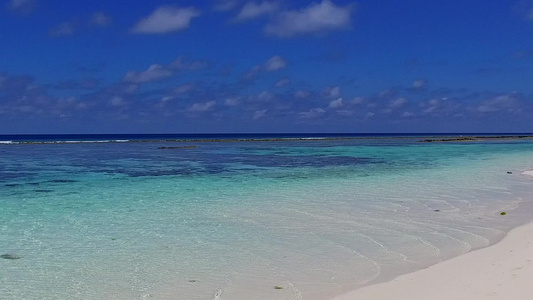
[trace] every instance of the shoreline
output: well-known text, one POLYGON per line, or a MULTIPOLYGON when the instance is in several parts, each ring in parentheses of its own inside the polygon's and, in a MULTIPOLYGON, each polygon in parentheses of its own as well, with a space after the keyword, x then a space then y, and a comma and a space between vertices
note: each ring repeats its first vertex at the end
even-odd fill
MULTIPOLYGON (((361 300, 365 299, 396 300, 424 300, 428 299, 437 300, 469 299, 474 300, 497 299, 530 299, 529 291, 531 290, 530 284, 533 277, 533 220, 508 232, 502 240, 490 246, 472 251, 414 272, 401 275, 389 281, 366 286, 335 297, 330 300, 361 300)), ((523 176, 533 177, 533 170, 521 172, 523 176)))

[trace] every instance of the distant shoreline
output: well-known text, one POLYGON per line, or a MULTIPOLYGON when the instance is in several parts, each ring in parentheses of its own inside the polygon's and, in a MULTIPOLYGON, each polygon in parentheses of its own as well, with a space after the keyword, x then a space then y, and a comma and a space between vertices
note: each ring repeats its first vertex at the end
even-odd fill
POLYGON ((428 143, 465 142, 509 140, 533 139, 533 135, 446 135, 448 136, 424 135, 419 136, 413 135, 407 135, 387 136, 383 135, 345 136, 328 136, 320 137, 319 135, 315 136, 289 137, 279 137, 235 138, 228 134, 228 137, 212 138, 207 137, 203 138, 193 138, 143 139, 116 139, 94 140, 90 139, 84 140, 16 140, 0 140, 0 145, 37 145, 60 144, 82 144, 87 143, 91 144, 100 143, 225 143, 248 142, 274 142, 317 141, 361 140, 375 140, 398 139, 420 139, 415 142, 428 143))
POLYGON ((460 142, 477 141, 500 140, 504 140, 527 139, 533 139, 533 135, 503 135, 499 136, 466 136, 455 138, 433 139, 427 139, 419 141, 420 142, 460 142))

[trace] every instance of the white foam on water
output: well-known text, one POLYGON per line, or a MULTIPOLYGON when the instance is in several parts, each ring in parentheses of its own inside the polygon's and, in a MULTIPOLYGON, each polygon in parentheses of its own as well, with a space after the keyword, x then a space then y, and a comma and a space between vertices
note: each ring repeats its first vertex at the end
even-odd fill
POLYGON ((531 176, 533 176, 533 170, 528 170, 530 171, 525 171, 520 174, 531 176))

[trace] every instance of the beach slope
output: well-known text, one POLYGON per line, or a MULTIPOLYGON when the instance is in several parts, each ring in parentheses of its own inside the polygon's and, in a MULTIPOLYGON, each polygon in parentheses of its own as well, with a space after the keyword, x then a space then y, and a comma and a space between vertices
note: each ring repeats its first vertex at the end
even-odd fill
POLYGON ((531 284, 533 280, 533 223, 532 223, 514 229, 501 241, 492 246, 474 251, 432 266, 426 269, 400 276, 391 281, 365 287, 337 297, 333 300, 344 300, 375 299, 384 300, 389 299, 400 300, 404 299, 415 300, 453 300, 466 299, 471 300, 504 299, 533 299, 533 289, 531 284))

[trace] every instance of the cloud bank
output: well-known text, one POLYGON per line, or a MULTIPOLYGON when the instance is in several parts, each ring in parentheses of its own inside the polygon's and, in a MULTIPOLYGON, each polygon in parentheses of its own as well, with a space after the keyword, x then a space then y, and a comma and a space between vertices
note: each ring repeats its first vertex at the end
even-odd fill
POLYGON ((163 6, 156 9, 148 16, 142 19, 133 27, 132 32, 140 34, 165 34, 182 30, 188 28, 192 19, 196 17, 200 16, 200 11, 192 7, 183 8, 175 6, 163 6))
POLYGON ((299 10, 284 11, 278 15, 264 28, 264 32, 268 35, 279 37, 292 37, 298 35, 324 33, 330 31, 340 30, 348 28, 351 24, 351 17, 354 10, 354 5, 342 6, 338 6, 328 0, 323 0, 319 3, 314 3, 303 9, 299 10))

